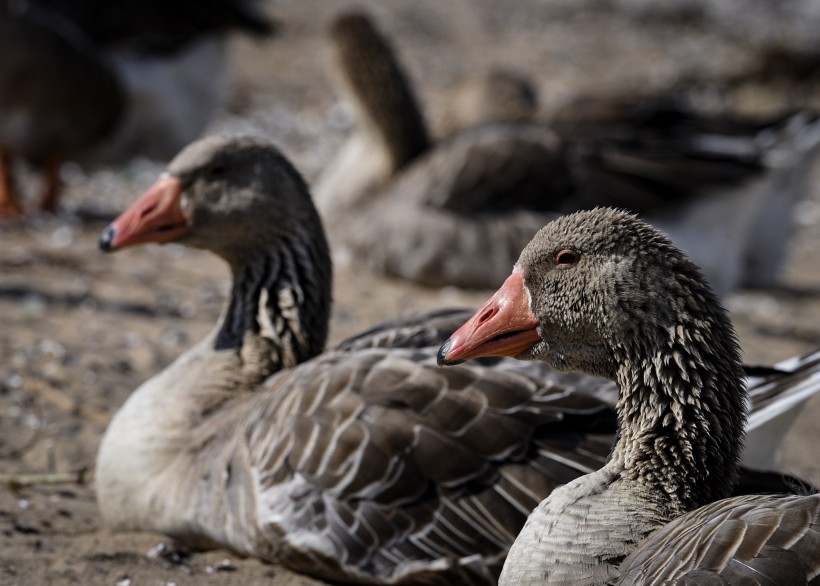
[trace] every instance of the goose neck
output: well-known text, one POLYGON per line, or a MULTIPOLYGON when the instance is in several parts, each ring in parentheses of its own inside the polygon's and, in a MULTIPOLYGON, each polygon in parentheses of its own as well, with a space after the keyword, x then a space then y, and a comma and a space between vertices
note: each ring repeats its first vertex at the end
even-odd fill
POLYGON ((230 297, 218 324, 214 350, 237 350, 247 368, 257 374, 260 380, 281 369, 294 366, 319 354, 323 350, 327 337, 331 298, 331 278, 330 261, 325 250, 305 247, 293 242, 277 247, 277 254, 262 254, 247 256, 231 264, 233 281, 230 297))
POLYGON ((378 88, 370 88, 358 92, 359 109, 365 125, 369 131, 382 145, 389 157, 394 173, 405 167, 429 148, 430 143, 422 114, 413 97, 409 87, 402 90, 395 88, 387 92, 382 86, 378 88))
POLYGON ((431 143, 423 114, 410 82, 388 44, 377 36, 367 39, 358 39, 338 48, 338 64, 343 87, 352 99, 364 131, 382 146, 389 155, 395 173, 427 150, 431 143))
POLYGON ((619 422, 618 440, 613 451, 612 461, 623 468, 622 477, 632 481, 654 501, 668 503, 670 514, 676 515, 728 495, 736 479, 746 417, 745 389, 737 344, 727 318, 723 316, 703 332, 679 323, 661 330, 661 336, 640 337, 616 350, 617 373, 616 378, 620 391, 617 407, 619 422), (662 339, 653 348, 645 340, 662 339))
POLYGON ((632 336, 628 343, 614 347, 615 379, 620 389, 617 407, 619 422, 618 440, 609 461, 602 469, 576 479, 552 492, 530 517, 508 555, 499 585, 573 584, 580 586, 600 586, 617 581, 619 564, 643 538, 681 514, 727 495, 735 480, 745 418, 744 397, 739 352, 728 319, 722 313, 715 318, 708 316, 689 322, 709 325, 704 329, 676 326, 632 336))

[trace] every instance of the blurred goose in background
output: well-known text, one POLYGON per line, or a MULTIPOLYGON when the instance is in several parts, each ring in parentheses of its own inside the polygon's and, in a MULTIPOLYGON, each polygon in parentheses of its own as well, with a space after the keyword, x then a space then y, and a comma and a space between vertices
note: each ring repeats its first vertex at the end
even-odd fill
MULTIPOLYGON (((222 546, 334 581, 376 584, 494 584, 510 544, 539 498, 557 486, 605 465, 615 426, 613 385, 600 379, 555 373, 543 364, 494 359, 448 370, 436 367, 437 348, 471 312, 448 309, 384 324, 324 352, 331 301, 331 264, 322 226, 302 178, 274 146, 256 137, 210 137, 189 146, 170 164, 167 174, 104 232, 100 245, 107 251, 149 242, 175 242, 211 251, 225 259, 234 277, 230 298, 213 332, 160 373, 139 387, 115 416, 102 441, 97 463, 96 486, 103 519, 112 529, 162 532, 191 547, 222 546)), ((782 374, 760 381, 762 405, 774 405, 820 361, 817 355, 782 374)), ((747 473, 745 491, 784 487, 779 475, 747 473)))
MULTIPOLYGON (((568 584, 583 586, 610 584, 814 584, 820 570, 820 493, 807 496, 762 495, 725 498, 730 494, 742 452, 747 399, 737 338, 729 317, 695 265, 661 233, 627 212, 601 208, 568 215, 544 227, 523 251, 513 271, 497 293, 440 348, 439 364, 453 364, 483 356, 513 356, 527 360, 541 360, 562 371, 580 371, 614 380, 619 387, 618 412, 619 432, 611 457, 603 468, 554 490, 533 512, 509 553, 499 583, 521 585, 568 584)), ((795 383, 808 387, 820 384, 820 371, 814 370, 795 383)))
POLYGON ((0 216, 22 215, 23 209, 17 197, 12 172, 13 159, 22 158, 40 167, 43 173, 43 194, 39 203, 40 209, 52 212, 56 210, 60 188, 60 169, 64 160, 92 148, 113 130, 123 117, 126 101, 124 89, 113 69, 99 58, 95 48, 71 21, 53 14, 31 12, 17 17, 3 11, 0 15, 0 65, 0 216))
POLYGON ((507 67, 495 66, 461 81, 446 100, 441 131, 445 136, 471 127, 491 123, 526 123, 535 121, 539 109, 537 90, 532 80, 522 73, 507 67))
POLYGON ((87 166, 120 163, 136 155, 167 159, 202 132, 211 116, 227 97, 227 59, 225 34, 235 29, 262 36, 272 32, 272 23, 261 13, 258 1, 190 0, 109 2, 101 0, 78 2, 66 0, 0 0, 0 52, 5 56, 0 63, 0 215, 21 215, 23 211, 11 174, 16 157, 31 162, 43 171, 44 194, 38 208, 56 212, 61 185, 59 175, 62 162, 71 160, 87 166))
POLYGON ((519 251, 543 224, 558 214, 605 204, 631 209, 667 232, 702 267, 720 295, 744 284, 770 285, 776 278, 791 231, 791 213, 820 142, 820 124, 815 116, 802 113, 763 123, 705 117, 683 107, 660 104, 634 112, 612 124, 569 131, 538 124, 496 124, 469 128, 432 145, 412 89, 389 44, 364 14, 345 14, 330 27, 336 58, 334 69, 357 112, 359 124, 350 139, 316 184, 316 199, 340 259, 362 263, 375 272, 405 278, 433 286, 488 287, 503 280, 519 251))

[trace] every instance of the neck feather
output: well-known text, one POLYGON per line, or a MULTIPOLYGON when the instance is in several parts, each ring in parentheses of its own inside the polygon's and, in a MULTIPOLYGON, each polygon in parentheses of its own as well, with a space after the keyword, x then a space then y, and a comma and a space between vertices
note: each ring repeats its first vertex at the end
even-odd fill
POLYGON ((635 480, 646 493, 656 495, 659 502, 669 502, 670 514, 676 515, 728 495, 736 480, 746 418, 745 389, 738 345, 731 323, 723 310, 719 308, 708 312, 687 312, 671 325, 637 336, 615 350, 618 367, 616 377, 620 390, 618 406, 620 434, 611 459, 623 465, 625 477, 635 480))
POLYGON ((402 168, 429 148, 430 141, 422 112, 409 82, 389 45, 378 34, 357 39, 350 39, 338 47, 339 67, 343 82, 357 107, 361 122, 389 152, 394 172, 402 168))
POLYGON ((686 290, 653 314, 665 314, 650 324, 636 312, 626 322, 645 325, 609 344, 614 371, 608 373, 619 384, 619 434, 610 460, 601 470, 577 479, 553 491, 532 514, 507 558, 500 584, 567 584, 597 586, 617 580, 619 564, 643 538, 683 513, 728 495, 736 479, 745 421, 745 393, 739 349, 731 323, 716 298, 706 291, 694 296, 686 290))
POLYGON ((292 241, 279 242, 274 253, 249 256, 232 263, 233 284, 230 298, 220 321, 214 347, 218 350, 234 350, 239 352, 247 371, 255 373, 260 380, 281 369, 294 366, 315 356, 323 350, 327 337, 331 298, 331 266, 326 244, 322 246, 323 241, 312 247, 303 242, 292 241))

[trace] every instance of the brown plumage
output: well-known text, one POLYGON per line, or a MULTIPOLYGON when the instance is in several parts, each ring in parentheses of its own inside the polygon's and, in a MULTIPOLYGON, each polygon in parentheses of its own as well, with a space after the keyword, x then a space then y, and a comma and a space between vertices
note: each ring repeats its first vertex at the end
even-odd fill
POLYGON ((492 287, 503 280, 523 247, 542 225, 559 214, 608 204, 638 213, 663 230, 701 266, 721 296, 742 284, 771 285, 777 277, 779 263, 792 230, 791 210, 801 193, 805 175, 820 143, 820 126, 814 116, 805 114, 758 123, 709 117, 678 105, 658 104, 624 112, 615 122, 549 127, 542 124, 489 124, 456 133, 419 152, 420 140, 407 145, 412 157, 401 156, 403 136, 424 136, 418 102, 388 43, 365 16, 357 14, 343 41, 334 28, 334 71, 357 113, 357 128, 316 183, 316 198, 338 256, 369 267, 374 272, 409 279, 432 286, 492 287))
MULTIPOLYGON (((786 500, 781 496, 736 497, 711 506, 714 510, 698 509, 730 494, 743 444, 746 394, 735 333, 727 314, 697 269, 664 235, 630 214, 605 208, 568 215, 545 226, 522 252, 515 270, 498 292, 440 349, 440 364, 489 355, 541 360, 563 371, 577 370, 608 378, 618 383, 618 439, 605 467, 556 490, 536 508, 511 549, 499 582, 503 584, 557 584, 658 583, 657 578, 688 580, 703 573, 765 580, 760 583, 809 584, 820 561, 817 548, 809 544, 818 536, 820 494, 786 500), (711 514, 738 507, 762 520, 760 529, 749 533, 743 547, 734 549, 732 539, 742 539, 730 513, 724 521, 711 514), (702 552, 715 529, 722 537, 711 543, 718 549, 706 557, 702 552), (672 554, 664 549, 664 534, 678 547, 672 554), (774 555, 783 563, 769 563, 764 558, 774 555), (656 530, 679 517, 661 533, 656 530)), ((816 371, 797 384, 817 387, 820 374, 816 371)))
POLYGON ((496 66, 463 80, 444 104, 445 109, 443 127, 443 134, 450 134, 473 126, 499 122, 512 123, 520 123, 533 122, 539 107, 537 93, 533 81, 521 73, 509 68, 496 66))
POLYGON ((227 260, 234 277, 231 298, 214 332, 138 389, 115 417, 101 444, 96 480, 103 519, 115 529, 152 529, 194 546, 219 545, 337 581, 367 583, 494 584, 508 548, 540 493, 603 464, 614 423, 610 406, 588 393, 576 393, 556 375, 554 385, 509 362, 502 368, 471 366, 448 372, 435 367, 435 349, 467 313, 444 312, 381 326, 323 353, 330 301, 330 261, 319 220, 301 177, 272 145, 253 138, 210 138, 190 146, 171 163, 168 174, 104 233, 102 244, 107 250, 148 241, 175 241, 213 251, 227 260))
POLYGON ((777 584, 790 585, 813 584, 820 573, 820 495, 772 497, 767 495, 753 495, 720 501, 700 508, 671 522, 639 546, 622 564, 620 584, 649 585, 668 583, 686 585, 692 584, 721 586, 740 583, 758 586, 777 584))
POLYGON ((605 464, 615 426, 612 385, 603 380, 556 373, 543 364, 501 360, 444 370, 434 364, 438 346, 470 312, 446 310, 380 325, 323 352, 330 308, 331 265, 321 225, 302 178, 276 148, 259 138, 211 138, 192 144, 171 163, 167 174, 104 233, 101 244, 107 250, 148 242, 177 242, 215 252, 227 261, 233 276, 231 296, 216 327, 207 337, 134 392, 115 417, 101 444, 95 482, 103 519, 112 528, 158 531, 192 546, 222 546, 336 581, 378 584, 493 584, 509 546, 543 493, 605 464))

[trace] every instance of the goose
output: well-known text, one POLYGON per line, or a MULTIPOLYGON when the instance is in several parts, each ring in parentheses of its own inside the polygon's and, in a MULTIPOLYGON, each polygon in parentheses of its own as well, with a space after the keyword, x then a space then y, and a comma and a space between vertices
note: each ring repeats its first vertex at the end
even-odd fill
MULTIPOLYGON (((104 231, 100 245, 107 251, 152 242, 175 242, 213 252, 226 260, 234 277, 230 297, 214 331, 161 372, 138 388, 118 411, 101 442, 96 471, 96 487, 102 518, 116 530, 149 530, 165 534, 192 548, 220 546, 335 581, 376 584, 494 584, 507 550, 542 493, 605 464, 615 426, 613 387, 606 380, 560 374, 543 365, 504 359, 445 370, 436 367, 438 346, 472 313, 467 310, 443 310, 381 324, 324 352, 330 307, 331 263, 321 223, 302 178, 284 156, 263 138, 207 137, 182 150, 159 181, 104 231)), ((772 376, 763 376, 758 385, 761 409, 800 397, 772 390, 772 376)), ((748 493, 783 486, 779 475, 746 474, 748 493)), ((820 363, 820 356, 782 366, 787 381, 820 363)))
POLYGON ((460 81, 446 101, 441 132, 446 136, 467 128, 496 122, 515 123, 525 123, 535 121, 539 106, 536 86, 532 79, 521 72, 511 68, 500 66, 495 66, 460 81))
POLYGON ((66 0, 33 0, 14 2, 0 1, 0 52, 7 57, 0 64, 0 216, 20 216, 25 213, 11 175, 15 158, 27 160, 42 171, 44 186, 38 209, 52 213, 57 210, 61 188, 60 171, 63 162, 70 160, 86 167, 117 164, 136 156, 166 159, 199 135, 227 94, 227 66, 225 32, 236 29, 262 36, 272 32, 272 24, 256 10, 252 0, 238 2, 173 0, 169 2, 73 2, 66 0))
POLYGON ((43 194, 39 202, 40 209, 52 212, 56 210, 60 188, 59 171, 64 159, 90 148, 113 129, 122 117, 125 106, 124 90, 114 71, 99 59, 93 46, 69 20, 58 16, 31 12, 13 16, 0 10, 0 52, 5 56, 0 62, 0 216, 21 216, 24 210, 17 197, 11 167, 15 158, 24 158, 42 167, 44 178, 43 194))
POLYGON ((610 405, 560 379, 552 386, 512 363, 503 368, 466 367, 452 372, 439 369, 434 361, 438 346, 468 314, 447 311, 379 326, 324 352, 331 300, 331 261, 319 218, 302 177, 272 144, 258 137, 208 137, 185 148, 170 164, 166 175, 105 230, 100 243, 106 251, 149 242, 174 242, 211 251, 226 260, 234 277, 230 298, 214 330, 163 371, 139 387, 116 414, 101 440, 94 481, 104 524, 116 530, 149 530, 168 535, 192 549, 220 546, 335 582, 374 584, 495 584, 508 548, 540 493, 603 464, 614 425, 610 405))
MULTIPOLYGON (((564 584, 583 585, 624 584, 814 584, 820 569, 820 494, 742 496, 727 498, 736 479, 747 414, 739 345, 730 318, 696 266, 659 231, 623 210, 598 208, 565 216, 544 226, 525 248, 504 285, 440 348, 439 363, 445 365, 485 356, 512 356, 525 360, 540 360, 561 371, 579 371, 614 380, 619 387, 617 440, 606 466, 554 490, 532 513, 507 558, 499 583, 521 585, 564 584)), ((796 384, 804 386, 818 385, 820 372, 814 371, 796 384)))
POLYGON ((632 114, 614 127, 574 132, 572 128, 539 124, 491 124, 466 129, 433 144, 411 86, 389 43, 365 14, 340 15, 331 28, 334 59, 332 67, 344 95, 353 106, 360 123, 316 182, 315 193, 339 262, 358 262, 376 273, 408 279, 430 286, 490 287, 504 279, 519 252, 541 226, 559 214, 606 204, 637 212, 664 231, 702 267, 720 296, 742 285, 770 286, 776 279, 792 229, 791 215, 820 144, 820 121, 805 111, 763 123, 710 118, 682 106, 661 105, 632 114))

